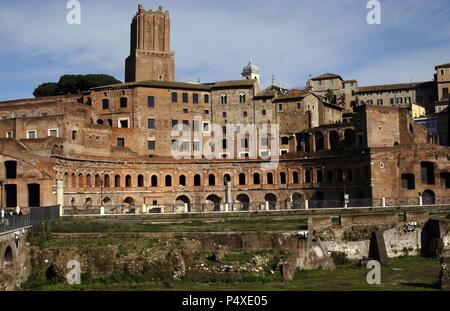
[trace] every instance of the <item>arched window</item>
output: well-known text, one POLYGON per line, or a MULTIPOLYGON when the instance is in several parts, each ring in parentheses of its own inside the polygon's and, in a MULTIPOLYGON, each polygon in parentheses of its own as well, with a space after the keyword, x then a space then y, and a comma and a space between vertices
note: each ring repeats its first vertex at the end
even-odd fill
POLYGON ((245 103, 246 101, 246 95, 243 93, 242 92, 239 96, 239 102, 241 103, 245 103))
POLYGON ((184 175, 180 175, 179 178, 179 185, 184 187, 187 186, 186 180, 186 176, 184 175))
POLYGON ((77 186, 76 183, 76 177, 75 173, 72 173, 71 178, 71 187, 75 187, 77 186))
POLYGON ((78 187, 85 187, 83 175, 80 173, 78 177, 78 187))
POLYGON ((299 173, 297 172, 293 172, 293 182, 294 184, 298 184, 299 182, 299 173))
POLYGON ((268 173, 267 176, 267 184, 272 185, 274 184, 273 175, 272 173, 268 173))
POLYGON ((138 187, 144 187, 144 176, 142 175, 138 175, 138 177, 137 181, 138 187))
POLYGON ((116 175, 115 178, 115 180, 114 187, 118 188, 121 187, 121 179, 120 175, 116 175))
POLYGON ((239 185, 246 185, 246 175, 243 173, 242 172, 239 176, 239 185))
POLYGON ((253 181, 254 185, 259 185, 261 184, 261 180, 260 175, 259 173, 254 173, 253 176, 253 181))
POLYGON ((101 175, 97 174, 95 176, 95 187, 101 187, 101 181, 100 176, 101 175))
POLYGON ((109 187, 111 186, 110 176, 109 175, 105 175, 104 180, 104 187, 110 188, 109 187))
POLYGON ((209 186, 214 186, 216 185, 215 176, 216 175, 210 174, 208 179, 209 181, 209 186))
POLYGON ((279 174, 280 178, 280 184, 285 184, 287 183, 286 178, 286 173, 282 172, 279 174))
POLYGON ((171 187, 172 185, 172 177, 169 175, 168 174, 165 178, 165 186, 167 187, 171 187))
POLYGON ((125 183, 125 187, 129 188, 130 187, 132 186, 132 179, 130 175, 127 175, 126 178, 125 183))
POLYGON ((227 95, 223 94, 221 96, 221 103, 223 104, 227 104, 227 95))
POLYGON ((155 175, 154 174, 151 178, 151 186, 154 187, 158 187, 158 177, 155 175))
POLYGON ((228 182, 231 182, 231 176, 229 174, 225 174, 223 179, 224 181, 224 185, 226 186, 228 182))
POLYGON ((201 176, 197 174, 194 177, 194 186, 198 187, 201 186, 201 176))
POLYGON ((311 170, 309 169, 305 171, 305 183, 311 183, 312 181, 312 177, 311 170))
POLYGON ((92 187, 91 175, 89 173, 86 177, 86 187, 92 187))

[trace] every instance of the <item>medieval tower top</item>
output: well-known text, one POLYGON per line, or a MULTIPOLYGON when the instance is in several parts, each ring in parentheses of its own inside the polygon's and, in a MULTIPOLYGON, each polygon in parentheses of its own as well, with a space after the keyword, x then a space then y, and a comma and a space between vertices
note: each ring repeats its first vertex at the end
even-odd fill
POLYGON ((146 11, 142 5, 139 5, 137 14, 134 17, 131 24, 130 56, 126 59, 125 82, 138 82, 151 80, 166 81, 174 81, 175 77, 175 58, 174 54, 170 49, 170 21, 169 12, 163 10, 161 5, 156 11, 150 10, 146 11))

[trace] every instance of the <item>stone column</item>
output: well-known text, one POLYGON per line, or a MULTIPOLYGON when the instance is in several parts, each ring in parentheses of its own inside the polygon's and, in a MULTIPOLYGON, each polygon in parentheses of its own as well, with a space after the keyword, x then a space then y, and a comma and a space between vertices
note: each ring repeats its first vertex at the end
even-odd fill
POLYGON ((64 206, 64 181, 62 180, 58 180, 56 181, 57 189, 57 205, 64 206))
POLYGON ((315 153, 316 151, 316 136, 313 132, 313 134, 311 134, 309 138, 310 144, 310 151, 311 153, 315 153))
POLYGON ((225 211, 227 212, 232 209, 233 200, 232 195, 232 185, 231 181, 228 181, 226 185, 226 209, 225 211))
POLYGON ((330 137, 330 132, 326 132, 323 136, 324 142, 324 149, 327 150, 331 150, 330 137))
POLYGON ((422 206, 423 206, 423 197, 421 196, 419 196, 419 205, 422 206))
POLYGON ((308 210, 309 208, 309 201, 307 200, 305 200, 305 209, 308 210))

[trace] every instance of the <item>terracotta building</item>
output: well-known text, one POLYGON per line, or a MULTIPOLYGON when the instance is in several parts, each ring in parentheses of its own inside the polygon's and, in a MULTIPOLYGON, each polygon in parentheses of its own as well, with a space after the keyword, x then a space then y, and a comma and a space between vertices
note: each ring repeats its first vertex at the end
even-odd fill
POLYGON ((357 86, 357 81, 343 81, 340 76, 330 74, 311 79, 306 90, 291 90, 274 85, 260 90, 260 69, 251 62, 243 68, 240 80, 209 83, 183 83, 174 81, 174 54, 170 50, 170 22, 168 13, 162 10, 146 11, 141 6, 131 25, 131 54, 127 61, 126 71, 127 83, 96 88, 77 95, 0 102, 0 164, 1 205, 9 207, 46 206, 60 204, 66 207, 104 207, 114 211, 122 206, 142 211, 187 212, 215 211, 304 208, 307 201, 310 206, 343 205, 344 193, 349 195, 351 205, 378 204, 376 200, 383 198, 404 198, 415 200, 420 196, 429 201, 450 195, 450 148, 436 145, 436 137, 414 121, 407 108, 373 105, 367 100, 362 105, 347 106, 347 94, 351 94, 357 86))

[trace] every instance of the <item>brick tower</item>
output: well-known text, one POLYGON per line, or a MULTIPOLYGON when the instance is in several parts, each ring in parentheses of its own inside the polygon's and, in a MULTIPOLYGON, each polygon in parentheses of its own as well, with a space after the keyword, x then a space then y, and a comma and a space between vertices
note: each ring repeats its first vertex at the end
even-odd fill
POLYGON ((126 59, 125 74, 125 78, 126 82, 137 82, 150 80, 167 81, 174 81, 174 70, 175 58, 174 54, 170 49, 170 22, 169 13, 163 10, 161 5, 157 11, 146 11, 142 5, 139 5, 137 14, 135 15, 131 24, 131 35, 130 56, 126 59))

